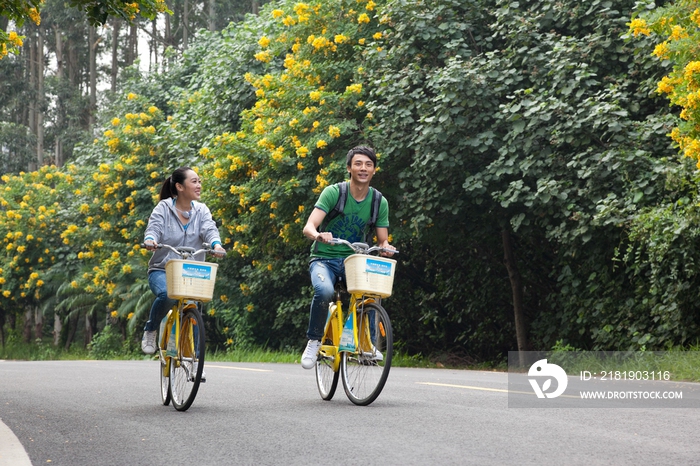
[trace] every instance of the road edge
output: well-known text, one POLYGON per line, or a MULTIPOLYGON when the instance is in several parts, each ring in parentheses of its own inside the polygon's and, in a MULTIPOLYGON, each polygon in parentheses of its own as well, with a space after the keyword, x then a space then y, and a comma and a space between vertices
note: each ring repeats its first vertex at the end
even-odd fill
POLYGON ((31 466, 31 462, 27 453, 17 437, 9 427, 2 422, 0 418, 0 466, 31 466))

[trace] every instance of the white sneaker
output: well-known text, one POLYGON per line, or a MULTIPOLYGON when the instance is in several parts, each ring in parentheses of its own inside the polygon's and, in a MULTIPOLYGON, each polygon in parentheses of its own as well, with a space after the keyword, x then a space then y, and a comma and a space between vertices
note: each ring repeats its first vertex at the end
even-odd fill
POLYGON ((373 344, 372 349, 372 351, 367 352, 363 352, 363 356, 368 358, 373 361, 379 361, 379 362, 383 361, 383 355, 373 344))
MULTIPOLYGON (((193 364, 193 366, 192 371, 189 376, 189 381, 194 381, 198 368, 198 363, 196 360, 193 364)), ((200 381, 201 383, 205 383, 206 381, 206 375, 204 370, 203 369, 200 381)))
POLYGON ((141 344, 142 350, 145 354, 155 354, 156 345, 155 340, 156 342, 157 331, 144 331, 141 344))
POLYGON ((309 340, 306 347, 301 359, 301 364, 304 369, 312 369, 316 363, 319 350, 321 346, 321 342, 317 340, 309 340))

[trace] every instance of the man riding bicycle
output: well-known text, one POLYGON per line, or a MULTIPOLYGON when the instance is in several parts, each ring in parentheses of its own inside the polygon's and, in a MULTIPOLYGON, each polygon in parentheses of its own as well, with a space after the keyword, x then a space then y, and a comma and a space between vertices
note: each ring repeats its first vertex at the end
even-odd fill
POLYGON ((339 277, 345 279, 344 259, 353 252, 349 249, 329 245, 331 239, 338 238, 353 242, 369 242, 372 227, 376 230, 377 244, 383 248, 394 249, 388 242, 388 202, 378 191, 369 185, 376 171, 377 159, 375 151, 369 146, 357 146, 349 151, 346 158, 347 171, 350 177, 349 181, 332 185, 325 188, 316 203, 303 230, 305 236, 314 241, 311 251, 309 270, 314 290, 307 333, 308 342, 301 360, 303 369, 310 369, 315 366, 328 313, 329 303, 334 299, 334 286, 339 277))

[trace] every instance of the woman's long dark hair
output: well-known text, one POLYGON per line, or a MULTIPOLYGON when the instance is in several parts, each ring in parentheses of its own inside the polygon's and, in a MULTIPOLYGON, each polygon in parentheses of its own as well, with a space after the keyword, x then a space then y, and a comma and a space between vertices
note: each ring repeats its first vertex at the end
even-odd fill
POLYGON ((161 188, 160 193, 160 200, 168 199, 173 197, 177 197, 177 191, 175 185, 178 183, 182 184, 183 186, 186 178, 186 173, 192 169, 186 166, 178 168, 166 179, 161 188))

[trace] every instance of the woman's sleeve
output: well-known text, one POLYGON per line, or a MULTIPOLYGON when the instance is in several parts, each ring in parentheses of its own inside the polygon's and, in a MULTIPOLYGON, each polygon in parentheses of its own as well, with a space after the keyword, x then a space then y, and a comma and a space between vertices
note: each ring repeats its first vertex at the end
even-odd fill
POLYGON ((202 204, 203 210, 203 215, 200 234, 204 242, 211 244, 213 246, 217 243, 221 244, 221 240, 220 236, 219 231, 215 222, 209 209, 206 205, 202 204))
POLYGON ((165 205, 160 201, 153 210, 149 218, 147 226, 144 235, 144 241, 149 239, 154 241, 159 244, 163 235, 165 219, 165 205))

